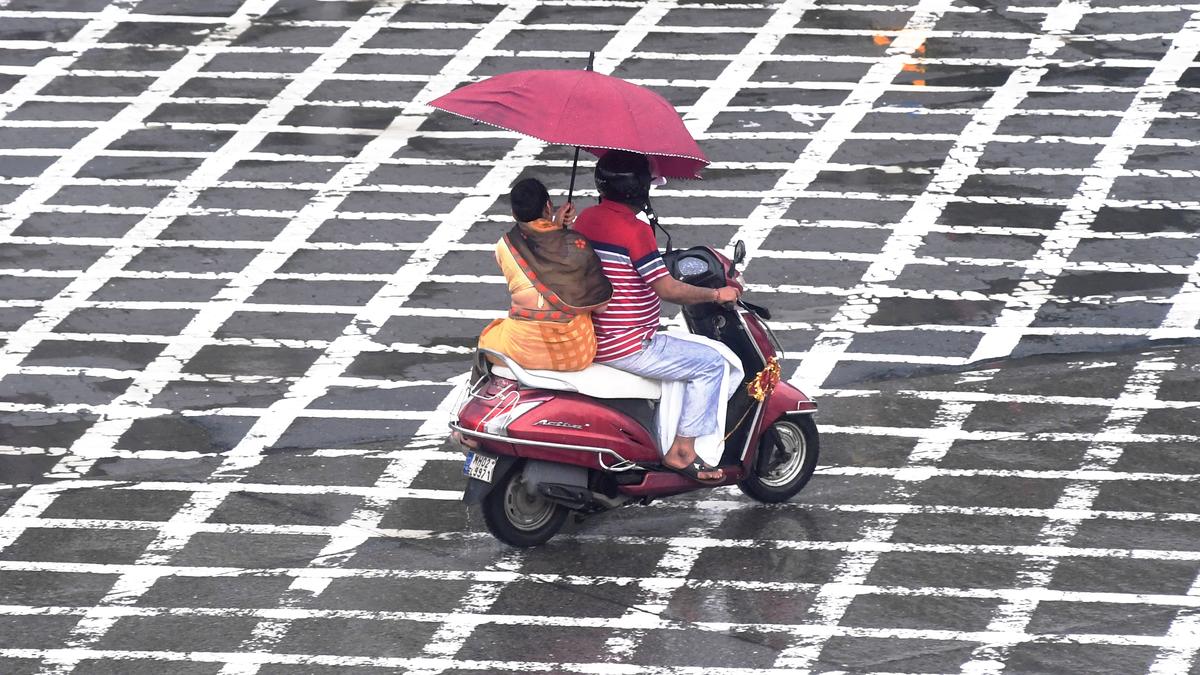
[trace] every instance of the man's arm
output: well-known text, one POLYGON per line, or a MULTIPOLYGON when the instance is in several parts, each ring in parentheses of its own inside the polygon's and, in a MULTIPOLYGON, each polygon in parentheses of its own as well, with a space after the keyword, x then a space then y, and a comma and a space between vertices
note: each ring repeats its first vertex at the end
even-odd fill
POLYGON ((668 275, 660 278, 650 283, 651 287, 659 297, 666 301, 682 305, 698 304, 708 302, 733 302, 739 298, 740 294, 734 287, 728 287, 717 289, 706 288, 684 283, 668 275))

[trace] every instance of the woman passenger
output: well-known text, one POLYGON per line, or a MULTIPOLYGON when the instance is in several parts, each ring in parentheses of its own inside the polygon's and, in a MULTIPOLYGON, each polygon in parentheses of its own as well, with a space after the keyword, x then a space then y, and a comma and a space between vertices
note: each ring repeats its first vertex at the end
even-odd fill
POLYGON ((600 261, 586 237, 569 229, 575 217, 575 207, 569 203, 555 209, 545 186, 533 177, 516 182, 510 193, 510 206, 516 224, 495 246, 496 261, 506 278, 512 300, 508 318, 494 320, 480 336, 479 347, 503 353, 524 368, 538 370, 579 371, 590 365, 596 353, 596 339, 591 320, 591 312, 602 310, 612 295, 612 286, 603 272, 600 261))

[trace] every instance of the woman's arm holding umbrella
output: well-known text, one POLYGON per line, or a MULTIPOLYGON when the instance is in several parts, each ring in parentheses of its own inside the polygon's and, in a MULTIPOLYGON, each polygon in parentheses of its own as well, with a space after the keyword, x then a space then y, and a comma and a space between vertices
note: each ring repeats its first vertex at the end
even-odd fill
POLYGON ((556 209, 551 219, 553 223, 563 228, 570 228, 573 224, 576 218, 576 210, 573 204, 569 202, 556 209))

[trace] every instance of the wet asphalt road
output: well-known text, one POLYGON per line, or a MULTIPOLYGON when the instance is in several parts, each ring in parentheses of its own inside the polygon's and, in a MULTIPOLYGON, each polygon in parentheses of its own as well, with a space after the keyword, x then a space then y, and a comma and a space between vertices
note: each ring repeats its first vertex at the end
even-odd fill
POLYGON ((839 672, 1200 673, 1200 433, 1198 125, 1200 6, 1112 0, 695 3, 606 1, 483 3, 297 0, 0 0, 0 673, 676 673, 839 672), (765 508, 728 489, 589 518, 538 550, 519 551, 497 544, 459 503, 461 458, 445 440, 445 416, 479 330, 508 300, 489 248, 507 227, 503 194, 520 174, 538 175, 561 194, 567 183, 569 152, 434 113, 422 103, 476 77, 523 68, 580 68, 591 50, 598 69, 652 86, 677 105, 714 163, 702 182, 669 183, 654 199, 677 245, 748 243, 752 299, 773 309, 787 376, 820 397, 823 452, 817 477, 792 504, 765 508))

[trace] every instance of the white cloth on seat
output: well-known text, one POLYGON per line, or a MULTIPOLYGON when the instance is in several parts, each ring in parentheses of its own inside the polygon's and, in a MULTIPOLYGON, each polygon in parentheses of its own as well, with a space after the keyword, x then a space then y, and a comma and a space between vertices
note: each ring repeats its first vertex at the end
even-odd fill
MULTIPOLYGON (((742 383, 743 375, 740 359, 723 343, 679 329, 672 329, 667 332, 671 337, 703 344, 717 350, 726 360, 725 376, 722 385, 725 395, 721 399, 716 412, 718 423, 716 432, 696 438, 696 455, 711 466, 718 466, 724 450, 724 440, 728 400, 742 383)), ((682 381, 661 382, 661 394, 658 412, 658 425, 660 452, 664 455, 674 440, 682 410, 686 382, 682 381)))
POLYGON ((662 387, 659 381, 646 378, 600 364, 592 364, 583 370, 570 372, 542 370, 524 370, 534 378, 521 377, 511 369, 504 366, 493 365, 490 370, 497 376, 518 381, 528 386, 539 388, 575 392, 592 397, 605 399, 632 398, 657 400, 660 396, 662 387))

